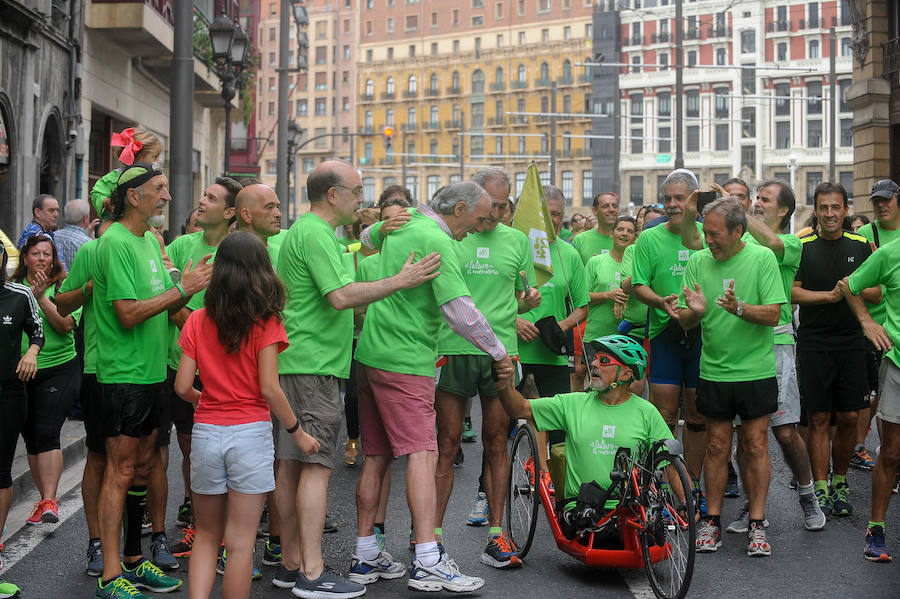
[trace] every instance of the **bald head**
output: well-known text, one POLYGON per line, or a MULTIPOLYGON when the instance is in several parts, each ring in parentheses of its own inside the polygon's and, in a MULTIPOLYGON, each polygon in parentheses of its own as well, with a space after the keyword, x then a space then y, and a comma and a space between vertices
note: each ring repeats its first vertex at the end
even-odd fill
POLYGON ((281 218, 280 203, 277 196, 272 188, 263 184, 252 184, 242 189, 237 195, 235 202, 235 212, 238 230, 243 230, 255 234, 263 241, 279 232, 281 227, 281 218))

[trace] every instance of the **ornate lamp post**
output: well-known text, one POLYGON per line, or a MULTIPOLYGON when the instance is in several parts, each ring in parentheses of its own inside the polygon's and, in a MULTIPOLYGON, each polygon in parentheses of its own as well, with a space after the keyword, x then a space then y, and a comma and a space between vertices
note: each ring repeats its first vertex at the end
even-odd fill
POLYGON ((249 42, 239 23, 230 21, 224 13, 217 17, 209 27, 209 35, 216 67, 216 73, 222 83, 222 89, 221 94, 224 101, 225 123, 224 175, 228 174, 230 166, 231 138, 231 102, 236 95, 238 78, 246 65, 249 42))

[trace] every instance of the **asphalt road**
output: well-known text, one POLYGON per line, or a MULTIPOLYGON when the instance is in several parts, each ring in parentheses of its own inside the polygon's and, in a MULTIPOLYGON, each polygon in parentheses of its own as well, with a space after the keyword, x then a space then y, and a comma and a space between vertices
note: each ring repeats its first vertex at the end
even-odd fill
MULTIPOLYGON (((775 442, 770 440, 773 465, 767 512, 773 555, 767 558, 748 558, 745 535, 726 534, 718 553, 698 555, 689 597, 727 597, 731 598, 790 597, 897 599, 900 593, 900 496, 893 499, 887 518, 887 538, 898 560, 890 564, 872 564, 863 559, 864 533, 870 502, 870 474, 852 469, 849 476, 855 510, 851 517, 830 520, 824 531, 813 533, 803 530, 795 491, 788 488, 789 474, 775 442)), ((455 471, 456 483, 444 527, 444 545, 464 573, 484 577, 487 585, 476 595, 494 598, 548 597, 653 597, 643 571, 591 570, 558 550, 552 540, 544 511, 540 510, 536 537, 523 569, 502 572, 480 564, 479 557, 486 541, 487 529, 464 526, 475 493, 480 463, 480 444, 464 444, 466 463, 455 471)), ((21 504, 10 514, 4 556, 8 565, 0 574, 21 587, 25 598, 92 598, 97 582, 84 574, 87 535, 80 496, 80 464, 73 464, 63 475, 60 524, 17 529, 27 516, 29 505, 21 504)), ((325 562, 346 573, 355 543, 355 514, 354 491, 359 469, 340 466, 333 474, 329 491, 329 512, 341 527, 337 533, 324 535, 325 562)), ((402 458, 393 464, 394 481, 387 519, 387 549, 400 561, 412 559, 407 547, 409 522, 402 483, 405 463, 402 458)), ((180 455, 174 439, 171 446, 169 520, 172 524, 181 498, 180 455)), ((381 581, 368 587, 367 597, 412 597, 405 580, 381 581)), ((252 597, 290 597, 289 592, 270 585, 275 568, 262 566, 264 578, 252 584, 252 597)), ((741 499, 726 499, 723 521, 729 522, 740 507, 741 499)), ((184 558, 176 575, 186 579, 188 560, 184 558)), ((176 526, 167 527, 171 543, 179 538, 176 526)), ((262 540, 257 543, 257 562, 261 561, 262 540)), ((479 417, 477 404, 472 413, 477 425, 479 417)), ((172 597, 187 595, 184 587, 172 597)), ((145 537, 145 549, 149 551, 149 537, 145 537)), ((213 596, 221 594, 218 585, 213 596)))

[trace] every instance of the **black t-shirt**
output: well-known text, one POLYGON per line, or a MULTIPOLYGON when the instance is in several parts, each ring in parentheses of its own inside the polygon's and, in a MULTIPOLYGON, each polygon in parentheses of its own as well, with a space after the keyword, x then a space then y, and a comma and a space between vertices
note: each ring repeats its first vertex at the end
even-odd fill
POLYGON ((12 282, 5 282, 0 287, 0 383, 6 383, 17 378, 15 371, 22 354, 22 336, 23 332, 28 336, 29 344, 35 344, 43 347, 44 341, 42 322, 35 298, 27 286, 12 282))
MULTIPOLYGON (((853 273, 871 254, 871 248, 866 238, 844 230, 842 237, 835 240, 824 239, 813 233, 800 239, 803 245, 801 261, 794 281, 801 282, 804 289, 815 291, 831 291, 842 278, 853 273)), ((844 299, 836 303, 800 306, 800 323, 798 331, 798 351, 818 351, 848 349, 866 349, 865 341, 860 324, 844 299)))

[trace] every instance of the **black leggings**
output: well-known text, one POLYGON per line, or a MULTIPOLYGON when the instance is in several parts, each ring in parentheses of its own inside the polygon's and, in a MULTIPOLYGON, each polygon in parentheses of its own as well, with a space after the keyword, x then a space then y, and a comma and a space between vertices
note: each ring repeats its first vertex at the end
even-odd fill
POLYGON ((26 418, 28 403, 24 383, 14 379, 13 380, 0 384, 0 489, 5 489, 12 486, 11 470, 19 435, 26 418))
MULTIPOLYGON (((522 364, 522 383, 532 373, 540 397, 551 397, 558 394, 571 393, 570 367, 564 365, 522 364)), ((565 432, 560 430, 547 431, 550 445, 554 445, 565 441, 565 432)))
POLYGON ((26 384, 27 393, 29 398, 27 416, 22 429, 22 436, 25 442, 27 453, 33 455, 60 449, 60 430, 77 397, 81 384, 81 373, 78 359, 74 358, 66 363, 39 370, 35 378, 26 384))

